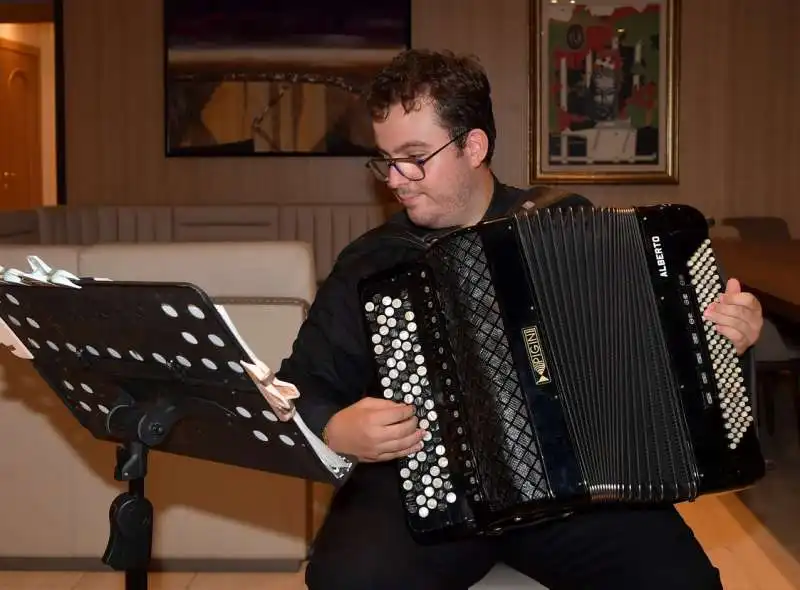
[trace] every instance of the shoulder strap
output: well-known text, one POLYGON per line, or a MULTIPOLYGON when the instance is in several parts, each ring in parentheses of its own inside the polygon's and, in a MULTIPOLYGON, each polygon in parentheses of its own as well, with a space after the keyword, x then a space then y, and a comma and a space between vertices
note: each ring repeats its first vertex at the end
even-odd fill
POLYGON ((530 188, 525 192, 512 213, 515 213, 521 210, 530 210, 536 208, 543 209, 570 198, 581 199, 584 198, 573 192, 554 187, 543 185, 537 185, 530 188))
MULTIPOLYGON (((518 196, 510 202, 509 206, 503 215, 510 216, 524 210, 531 210, 535 208, 545 208, 567 200, 590 205, 591 203, 583 197, 572 192, 548 186, 538 185, 524 190, 518 189, 518 196)), ((421 249, 427 249, 434 241, 461 229, 457 227, 432 230, 424 230, 420 229, 412 230, 400 222, 398 217, 394 216, 380 228, 380 239, 401 240, 421 249)))
MULTIPOLYGON (((516 194, 509 204, 507 209, 501 213, 501 216, 511 217, 520 212, 532 210, 536 208, 546 208, 562 201, 576 201, 582 204, 590 204, 586 199, 572 192, 538 184, 527 189, 512 189, 516 194)), ((435 241, 461 228, 451 228, 442 230, 432 230, 417 239, 421 239, 427 248, 435 241)))

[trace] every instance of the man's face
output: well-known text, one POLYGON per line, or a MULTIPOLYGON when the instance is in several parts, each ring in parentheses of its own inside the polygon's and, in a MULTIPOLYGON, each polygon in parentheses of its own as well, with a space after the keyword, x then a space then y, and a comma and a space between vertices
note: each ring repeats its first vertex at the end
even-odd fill
MULTIPOLYGON (((456 145, 451 144, 424 163, 425 178, 420 181, 412 181, 400 174, 394 167, 390 168, 388 186, 395 194, 399 202, 404 206, 411 221, 417 225, 430 228, 442 228, 466 224, 469 195, 469 180, 472 169, 466 156, 462 154, 456 145)), ((432 104, 424 100, 419 108, 406 113, 401 104, 391 106, 387 119, 373 124, 377 145, 386 157, 395 158, 408 157, 425 158, 449 142, 451 138, 446 130, 439 124, 432 104)))

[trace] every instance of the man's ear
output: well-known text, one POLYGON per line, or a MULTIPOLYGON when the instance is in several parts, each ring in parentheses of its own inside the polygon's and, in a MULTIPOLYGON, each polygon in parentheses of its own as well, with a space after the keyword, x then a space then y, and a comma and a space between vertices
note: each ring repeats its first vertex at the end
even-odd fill
POLYGON ((487 154, 489 146, 489 142, 487 134, 483 131, 479 129, 472 129, 465 137, 465 145, 463 151, 473 168, 479 167, 484 160, 487 154))

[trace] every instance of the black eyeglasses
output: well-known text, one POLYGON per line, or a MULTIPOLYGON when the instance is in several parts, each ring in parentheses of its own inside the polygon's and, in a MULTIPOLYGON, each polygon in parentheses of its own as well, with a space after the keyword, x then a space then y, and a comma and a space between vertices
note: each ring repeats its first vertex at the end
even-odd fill
POLYGON ((391 168, 395 168, 400 174, 409 180, 414 181, 422 181, 425 177, 424 164, 453 143, 467 133, 467 131, 463 131, 435 151, 423 158, 412 157, 396 158, 372 158, 366 163, 366 167, 370 168, 379 180, 386 182, 388 181, 391 168))

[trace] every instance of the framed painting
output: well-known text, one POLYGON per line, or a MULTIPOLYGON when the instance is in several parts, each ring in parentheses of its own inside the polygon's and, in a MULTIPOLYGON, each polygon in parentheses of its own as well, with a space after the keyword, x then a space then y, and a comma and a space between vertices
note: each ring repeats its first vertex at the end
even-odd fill
POLYGON ((679 27, 679 0, 530 0, 531 36, 531 125, 530 174, 532 183, 678 183, 679 27))
POLYGON ((366 156, 375 153, 371 122, 362 91, 370 79, 399 52, 410 47, 411 25, 411 0, 376 2, 372 0, 349 0, 346 4, 303 0, 163 0, 165 127, 166 156, 189 156, 366 156))

